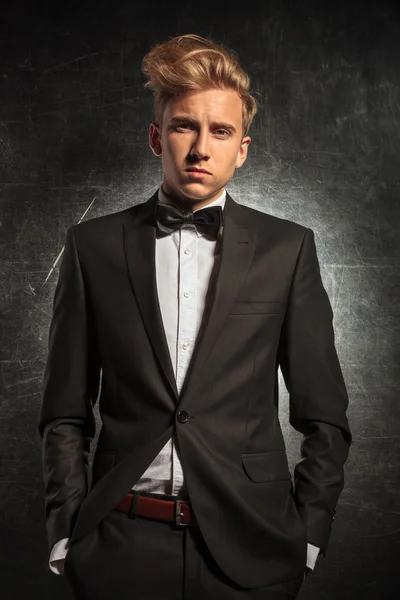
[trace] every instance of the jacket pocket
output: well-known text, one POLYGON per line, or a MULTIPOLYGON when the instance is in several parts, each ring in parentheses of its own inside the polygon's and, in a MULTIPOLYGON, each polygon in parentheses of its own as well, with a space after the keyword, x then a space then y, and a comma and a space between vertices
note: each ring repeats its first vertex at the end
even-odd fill
POLYGON ((241 455, 244 470, 249 478, 255 482, 263 482, 285 480, 290 480, 291 478, 286 453, 285 451, 274 451, 276 452, 258 453, 247 453, 241 455))
POLYGON ((92 485, 105 476, 107 472, 113 468, 115 462, 116 456, 116 450, 102 450, 96 452, 94 456, 92 471, 92 485))
POLYGON ((284 303, 279 302, 259 301, 238 301, 234 303, 234 304, 229 314, 281 314, 284 303))

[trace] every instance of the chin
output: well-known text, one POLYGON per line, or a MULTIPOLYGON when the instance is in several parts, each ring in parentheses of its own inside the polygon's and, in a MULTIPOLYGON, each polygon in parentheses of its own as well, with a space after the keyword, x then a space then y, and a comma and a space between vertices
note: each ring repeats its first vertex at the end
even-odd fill
POLYGON ((206 198, 216 193, 216 190, 211 189, 207 188, 199 182, 189 182, 191 183, 186 183, 179 188, 179 192, 185 196, 190 199, 197 200, 201 200, 206 198))

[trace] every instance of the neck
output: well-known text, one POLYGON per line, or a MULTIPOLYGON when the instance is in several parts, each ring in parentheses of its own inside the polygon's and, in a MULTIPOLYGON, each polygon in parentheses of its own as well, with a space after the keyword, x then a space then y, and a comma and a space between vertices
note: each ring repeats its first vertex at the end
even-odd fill
POLYGON ((187 212, 192 212, 200 209, 205 207, 213 202, 223 194, 224 188, 222 188, 216 192, 212 194, 212 196, 208 198, 196 199, 185 197, 180 196, 172 190, 166 190, 163 183, 161 187, 163 192, 168 198, 172 202, 176 205, 183 210, 187 212))

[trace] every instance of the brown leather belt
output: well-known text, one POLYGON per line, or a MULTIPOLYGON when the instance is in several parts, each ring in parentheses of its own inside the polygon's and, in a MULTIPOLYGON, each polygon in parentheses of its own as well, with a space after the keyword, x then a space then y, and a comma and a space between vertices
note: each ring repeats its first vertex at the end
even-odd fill
POLYGON ((139 494, 127 493, 114 509, 125 513, 132 518, 139 516, 173 523, 178 526, 192 526, 198 524, 191 506, 191 502, 178 499, 174 501, 143 496, 139 494))

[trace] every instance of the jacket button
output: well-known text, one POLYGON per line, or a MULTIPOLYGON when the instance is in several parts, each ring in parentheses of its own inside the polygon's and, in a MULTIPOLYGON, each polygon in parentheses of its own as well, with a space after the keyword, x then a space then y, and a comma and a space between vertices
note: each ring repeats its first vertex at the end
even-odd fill
POLYGON ((179 411, 177 415, 178 420, 180 423, 184 423, 188 421, 189 417, 188 413, 185 411, 179 411))

